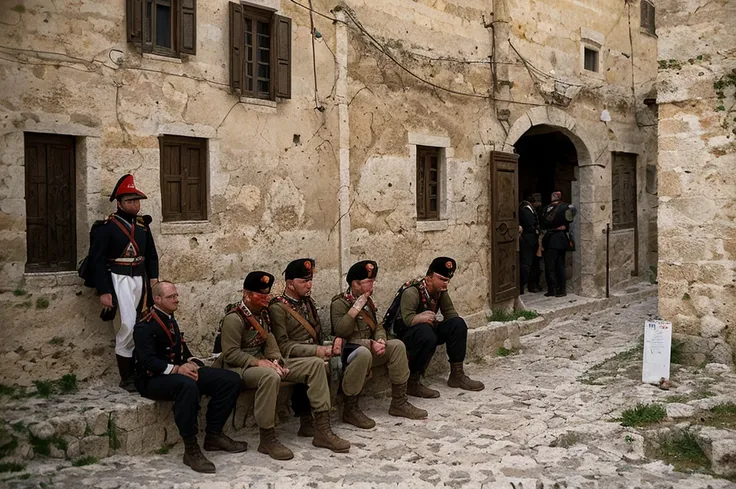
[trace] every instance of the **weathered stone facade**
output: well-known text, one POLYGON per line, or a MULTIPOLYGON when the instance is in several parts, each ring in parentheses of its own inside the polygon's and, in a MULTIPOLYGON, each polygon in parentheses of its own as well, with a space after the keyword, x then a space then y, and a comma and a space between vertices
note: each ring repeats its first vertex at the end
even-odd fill
POLYGON ((732 352, 736 342, 733 332, 736 313, 736 235, 734 198, 736 194, 736 117, 734 93, 736 86, 736 3, 724 1, 665 1, 658 2, 659 47, 658 103, 659 107, 659 276, 659 310, 662 317, 673 321, 675 331, 687 335, 686 349, 693 361, 700 363, 706 359, 732 364, 732 352))
POLYGON ((580 207, 570 289, 584 295, 601 296, 605 289, 605 229, 612 212, 611 164, 613 151, 636 155, 637 227, 612 234, 612 279, 623 284, 634 274, 645 275, 657 248, 650 246, 656 203, 654 117, 643 101, 650 93, 656 73, 655 38, 639 29, 639 2, 599 1, 563 2, 463 0, 449 1, 352 1, 345 6, 314 0, 315 64, 312 60, 312 33, 309 11, 291 0, 252 0, 292 19, 292 98, 268 102, 239 98, 229 90, 228 2, 197 1, 197 54, 179 59, 141 54, 137 45, 126 42, 124 2, 77 0, 59 4, 28 0, 3 6, 0 81, 3 85, 0 170, 1 313, 6 319, 0 334, 0 352, 6 359, 0 382, 29 383, 32 378, 75 372, 80 378, 94 378, 112 369, 112 330, 97 318, 99 307, 94 292, 82 286, 74 271, 48 274, 27 273, 24 138, 27 133, 61 133, 75 137, 77 261, 87 253, 89 225, 114 209, 106 199, 118 177, 129 170, 148 197, 142 211, 153 216, 153 229, 161 258, 161 277, 177 282, 183 299, 179 318, 194 349, 203 352, 210 347, 223 306, 238 297, 242 278, 248 270, 264 269, 278 275, 290 259, 312 255, 317 261, 314 294, 322 307, 344 284, 342 276, 353 260, 370 256, 382 265, 376 300, 384 309, 400 282, 423 273, 432 257, 446 253, 458 259, 459 271, 453 282, 453 300, 473 326, 486 323, 492 273, 489 151, 512 151, 519 140, 533 134, 560 133, 575 146, 576 158, 567 178, 571 200, 580 207), (207 139, 208 220, 193 222, 162 222, 159 139, 164 134, 207 139), (416 220, 416 147, 441 147, 440 220, 416 220), (583 69, 584 47, 598 51, 598 72, 583 69))

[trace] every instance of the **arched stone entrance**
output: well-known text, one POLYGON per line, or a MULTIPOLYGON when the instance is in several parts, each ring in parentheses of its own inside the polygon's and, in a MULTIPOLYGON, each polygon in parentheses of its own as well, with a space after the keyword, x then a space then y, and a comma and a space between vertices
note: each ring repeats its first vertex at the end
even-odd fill
POLYGON ((552 189, 563 191, 563 199, 578 207, 579 213, 572 227, 576 239, 577 249, 572 255, 568 264, 568 291, 584 296, 599 297, 605 289, 605 248, 599 232, 601 221, 606 221, 596 209, 599 205, 595 197, 596 179, 601 180, 604 165, 595 165, 591 155, 592 146, 576 128, 577 124, 575 118, 555 107, 535 107, 517 119, 510 129, 502 151, 520 153, 519 170, 519 198, 531 189, 542 194, 544 204, 548 203, 552 189), (535 171, 540 172, 539 178, 529 174, 535 171))

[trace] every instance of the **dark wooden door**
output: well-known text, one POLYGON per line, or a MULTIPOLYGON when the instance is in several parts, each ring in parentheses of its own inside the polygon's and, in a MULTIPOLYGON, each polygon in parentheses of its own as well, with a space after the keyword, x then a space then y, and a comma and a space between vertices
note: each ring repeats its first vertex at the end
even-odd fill
POLYGON ((492 301, 494 305, 501 302, 516 298, 519 292, 518 231, 518 155, 509 153, 491 152, 491 193, 492 289, 492 301))
POLYGON ((76 266, 76 208, 74 138, 69 136, 29 133, 25 133, 25 165, 27 228, 27 254, 26 271, 33 272, 74 270, 76 266))

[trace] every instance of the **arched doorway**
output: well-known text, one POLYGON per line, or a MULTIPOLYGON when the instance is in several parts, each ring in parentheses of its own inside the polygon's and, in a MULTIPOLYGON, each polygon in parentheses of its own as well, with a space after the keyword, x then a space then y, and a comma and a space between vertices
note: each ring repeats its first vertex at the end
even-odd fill
MULTIPOLYGON (((577 189, 577 177, 578 157, 576 149, 570 138, 559 129, 542 123, 529 129, 515 144, 515 152, 519 154, 518 167, 518 194, 521 200, 535 193, 541 194, 542 202, 540 210, 550 203, 550 196, 553 191, 561 191, 564 201, 579 205, 579 201, 575 202, 577 191, 573 193, 573 188, 577 189)), ((579 285, 576 278, 574 263, 574 253, 568 253, 566 261, 568 288, 571 292, 579 292, 579 285)), ((541 276, 542 287, 544 287, 544 272, 541 276)))

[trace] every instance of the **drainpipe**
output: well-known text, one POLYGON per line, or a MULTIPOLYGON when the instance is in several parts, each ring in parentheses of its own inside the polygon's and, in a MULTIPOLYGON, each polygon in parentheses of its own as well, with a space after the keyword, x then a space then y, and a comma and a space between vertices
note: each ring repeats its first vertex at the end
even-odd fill
POLYGON ((340 255, 338 285, 342 289, 342 276, 347 273, 350 263, 350 234, 351 230, 349 213, 350 203, 350 142, 348 104, 348 34, 347 27, 344 22, 346 17, 339 5, 333 11, 338 21, 336 25, 336 49, 335 53, 337 74, 336 87, 336 99, 338 110, 338 138, 340 186, 338 190, 339 226, 339 243, 340 255))
MULTIPOLYGON (((488 26, 491 35, 492 45, 492 58, 491 62, 493 82, 493 97, 510 101, 511 83, 509 77, 509 50, 510 22, 507 0, 493 0, 492 22, 488 26)), ((509 126, 510 109, 508 102, 495 101, 494 105, 497 119, 508 133, 509 126)))

